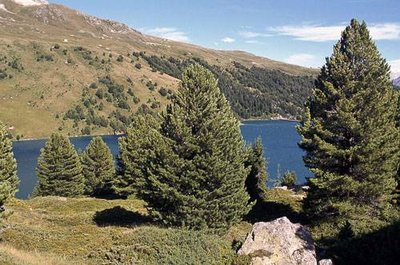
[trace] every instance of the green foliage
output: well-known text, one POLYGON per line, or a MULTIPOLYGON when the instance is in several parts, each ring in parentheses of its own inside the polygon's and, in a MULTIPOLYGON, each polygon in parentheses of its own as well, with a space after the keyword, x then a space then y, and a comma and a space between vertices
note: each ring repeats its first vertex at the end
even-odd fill
POLYGON ((235 81, 240 84, 240 89, 244 91, 249 87, 254 89, 259 93, 245 93, 241 91, 229 91, 231 95, 241 103, 240 114, 254 116, 264 116, 267 114, 279 114, 287 117, 298 118, 303 110, 304 103, 311 94, 311 89, 314 83, 314 78, 310 76, 295 76, 289 75, 277 70, 271 70, 254 66, 248 68, 235 61, 234 67, 229 71, 235 81), (249 113, 245 107, 251 111, 249 113), (242 93, 246 95, 241 96, 242 93))
POLYGON ((135 183, 138 193, 148 204, 153 216, 170 225, 178 225, 196 229, 209 228, 217 230, 223 230, 238 222, 249 210, 248 201, 249 197, 245 189, 245 180, 249 170, 244 167, 246 156, 244 143, 240 133, 239 122, 234 116, 226 100, 219 90, 212 73, 208 71, 199 65, 191 65, 182 76, 181 88, 174 101, 167 109, 160 123, 156 118, 148 119, 144 116, 135 117, 125 139, 120 142, 121 156, 125 172, 123 179, 127 182, 135 183))
POLYGON ((344 239, 340 241, 326 252, 326 257, 334 257, 333 262, 336 264, 350 265, 367 264, 375 265, 390 264, 397 264, 399 259, 400 239, 400 223, 397 222, 372 233, 355 237, 351 232, 344 239))
POLYGON ((81 131, 82 135, 90 135, 91 134, 91 130, 89 126, 85 126, 81 131))
POLYGON ((35 195, 42 196, 60 196, 71 197, 83 194, 84 188, 84 179, 82 173, 82 166, 78 154, 67 137, 60 134, 54 133, 48 140, 45 145, 41 150, 36 170, 38 178, 38 183, 35 191, 35 195))
POLYGON ((119 62, 123 62, 124 61, 124 57, 121 55, 120 54, 117 58, 118 63, 119 62))
POLYGON ((91 51, 86 48, 80 46, 75 48, 74 47, 74 51, 81 55, 84 60, 92 61, 93 59, 92 55, 92 51, 91 51))
POLYGON ((154 55, 150 56, 140 55, 148 62, 151 67, 176 78, 180 78, 181 74, 186 67, 194 63, 198 63, 211 71, 218 80, 218 84, 222 92, 230 103, 233 111, 243 118, 260 117, 268 117, 274 114, 279 114, 286 117, 296 118, 300 116, 305 100, 311 93, 314 78, 310 76, 294 76, 275 70, 270 70, 258 67, 254 67, 248 68, 238 63, 234 63, 233 67, 226 70, 214 65, 211 65, 202 59, 196 58, 181 60, 171 57, 167 59, 158 57, 154 55))
MULTIPOLYGON (((229 235, 219 236, 201 231, 193 231, 185 229, 168 228, 158 227, 149 220, 143 201, 134 199, 118 200, 107 200, 87 197, 62 199, 55 197, 37 197, 27 200, 13 200, 7 203, 7 208, 11 208, 14 213, 6 222, 7 227, 2 234, 2 246, 6 245, 18 250, 11 253, 14 258, 12 264, 21 264, 20 260, 16 258, 19 253, 33 252, 35 257, 42 257, 41 262, 29 259, 33 256, 22 256, 34 264, 72 264, 103 265, 142 264, 148 265, 157 264, 220 264, 233 265, 246 264, 246 258, 236 257, 235 251, 232 247, 234 238, 242 241, 252 226, 248 224, 239 224, 229 231, 229 235), (61 256, 63 262, 58 262, 61 256)), ((0 256, 0 265, 2 261, 0 256)))
POLYGON ((159 89, 159 92, 161 96, 166 97, 168 94, 168 92, 166 88, 162 87, 159 89))
POLYGON ((151 91, 154 91, 156 87, 156 83, 153 83, 153 82, 149 80, 146 84, 147 88, 151 91))
POLYGON ((5 127, 0 121, 0 218, 4 209, 4 204, 9 198, 14 196, 18 188, 19 180, 17 176, 17 164, 12 151, 12 144, 5 127))
POLYGON ((250 167, 251 169, 247 177, 245 184, 248 192, 250 196, 250 200, 252 201, 265 199, 267 186, 266 185, 268 178, 266 167, 266 161, 264 157, 263 146, 261 138, 257 138, 256 142, 249 148, 248 154, 248 158, 246 162, 246 166, 250 167))
POLYGON ((280 180, 280 186, 287 186, 289 188, 293 188, 297 183, 297 177, 295 172, 293 171, 286 171, 283 176, 280 180))
POLYGON ((347 220, 343 226, 342 226, 338 235, 338 239, 343 240, 348 240, 354 237, 355 235, 353 230, 352 227, 351 223, 347 220))
POLYGON ((45 61, 47 62, 54 61, 54 59, 53 55, 47 54, 39 54, 36 60, 39 62, 40 61, 45 61))
POLYGON ((145 113, 134 116, 132 122, 127 131, 127 136, 119 139, 120 156, 118 158, 118 174, 117 179, 114 183, 114 189, 118 195, 125 197, 138 191, 144 187, 145 183, 144 166, 148 165, 147 162, 149 157, 153 157, 156 155, 154 147, 159 143, 158 139, 160 135, 159 131, 160 125, 160 121, 155 117, 145 113))
POLYGON ((236 255, 232 250, 229 242, 224 240, 217 236, 199 231, 192 231, 180 229, 165 229, 153 227, 138 228, 134 233, 129 235, 118 246, 114 246, 105 253, 107 260, 105 264, 147 264, 151 265, 166 264, 182 265, 189 264, 235 264, 236 255), (136 245, 131 243, 136 241, 136 245))
POLYGON ((343 31, 340 41, 335 45, 332 56, 328 59, 317 80, 313 98, 308 101, 302 125, 297 128, 302 137, 300 145, 306 152, 304 160, 316 177, 309 179, 310 191, 304 204, 306 213, 314 223, 331 222, 335 228, 346 219, 350 221, 356 234, 373 230, 383 225, 390 217, 391 208, 390 201, 396 184, 395 177, 399 159, 400 145, 399 130, 395 125, 395 118, 397 102, 390 79, 390 68, 378 51, 368 32, 366 24, 352 20, 350 25, 343 31))
POLYGON ((97 83, 94 82, 90 84, 89 87, 89 88, 93 89, 97 89, 98 88, 97 83))
POLYGON ((114 164, 113 157, 110 150, 101 137, 94 137, 91 141, 84 152, 81 155, 82 170, 85 181, 85 192, 91 196, 106 195, 111 193, 112 182, 114 178, 115 174, 115 168, 114 164))

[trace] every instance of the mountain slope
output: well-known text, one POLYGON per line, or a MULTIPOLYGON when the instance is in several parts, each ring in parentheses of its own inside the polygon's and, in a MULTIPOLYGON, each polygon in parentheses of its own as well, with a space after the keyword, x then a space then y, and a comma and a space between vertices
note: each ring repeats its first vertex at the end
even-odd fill
POLYGON ((27 138, 34 137, 44 137, 57 130, 73 135, 111 133, 124 130, 131 114, 137 111, 161 110, 170 100, 178 87, 179 75, 174 75, 157 66, 151 64, 151 56, 155 56, 165 65, 167 61, 173 61, 178 68, 190 61, 200 61, 223 80, 225 86, 223 90, 234 109, 241 118, 280 116, 294 118, 300 113, 302 101, 309 93, 315 70, 282 63, 239 51, 219 51, 145 35, 123 24, 86 15, 61 5, 49 4, 41 0, 21 0, 25 5, 17 4, 15 0, 0 0, 0 119, 10 127, 10 132, 15 136, 27 138), (241 67, 249 68, 253 81, 244 84, 235 73, 242 71, 241 67), (271 74, 271 70, 277 80, 270 88, 264 77, 271 74), (261 75, 254 76, 251 69, 257 72, 264 71, 261 75), (280 83, 291 84, 289 91, 285 85, 275 86, 280 83), (254 84, 261 87, 253 88, 254 84))
POLYGON ((400 76, 398 77, 397 78, 393 80, 393 84, 398 87, 400 87, 400 76))

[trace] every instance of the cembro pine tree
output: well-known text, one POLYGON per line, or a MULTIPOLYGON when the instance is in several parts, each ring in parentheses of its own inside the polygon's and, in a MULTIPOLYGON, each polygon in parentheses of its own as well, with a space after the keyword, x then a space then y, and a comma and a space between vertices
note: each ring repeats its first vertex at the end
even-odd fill
POLYGON ((92 196, 101 196, 108 195, 112 193, 112 183, 114 179, 115 175, 115 167, 112 154, 109 148, 106 144, 101 137, 94 137, 91 141, 84 152, 81 155, 82 170, 85 181, 85 193, 92 196))
POLYGON ((224 230, 240 220, 250 209, 249 196, 246 190, 245 181, 250 169, 245 168, 246 152, 244 143, 240 131, 239 122, 235 117, 227 101, 219 89, 212 73, 199 65, 192 65, 183 73, 181 87, 172 104, 167 109, 160 122, 141 116, 134 121, 125 140, 121 141, 122 152, 121 156, 128 181, 136 183, 138 194, 147 202, 152 214, 167 224, 182 226, 195 229, 209 228, 215 230, 224 230))
POLYGON ((149 114, 142 113, 134 116, 131 124, 127 130, 126 137, 121 137, 119 140, 119 144, 120 154, 118 158, 118 170, 116 179, 113 183, 113 189, 118 196, 126 197, 132 194, 136 194, 137 195, 140 190, 144 189, 145 177, 147 174, 147 169, 151 167, 150 161, 156 158, 156 152, 159 147, 163 145, 163 138, 160 132, 160 120, 149 114))
POLYGON ((0 216, 4 209, 4 204, 9 198, 14 196, 18 188, 19 180, 17 176, 17 164, 12 151, 12 145, 11 141, 8 136, 5 126, 0 122, 0 216))
POLYGON ((379 226, 390 208, 391 195, 396 187, 395 177, 399 158, 400 144, 399 131, 395 123, 397 100, 390 79, 390 68, 371 39, 365 22, 361 24, 353 19, 343 32, 341 38, 334 47, 333 53, 321 70, 317 80, 313 96, 308 102, 303 121, 298 130, 303 138, 299 144, 306 152, 304 159, 305 163, 314 173, 314 177, 309 179, 311 189, 304 204, 305 211, 313 221, 322 222, 330 221, 341 225, 348 219, 356 233, 371 230, 379 226))
POLYGON ((266 161, 264 157, 263 146, 261 138, 257 138, 256 142, 249 148, 249 153, 247 163, 245 164, 251 168, 249 175, 247 176, 246 183, 247 190, 250 196, 250 201, 261 201, 265 199, 267 187, 267 183, 268 177, 266 169, 266 161))
POLYGON ((48 140, 45 145, 41 150, 36 170, 38 178, 38 183, 35 191, 35 195, 40 196, 60 196, 71 197, 81 195, 84 193, 85 181, 82 172, 82 168, 80 159, 75 149, 67 137, 60 134, 54 133, 48 140))

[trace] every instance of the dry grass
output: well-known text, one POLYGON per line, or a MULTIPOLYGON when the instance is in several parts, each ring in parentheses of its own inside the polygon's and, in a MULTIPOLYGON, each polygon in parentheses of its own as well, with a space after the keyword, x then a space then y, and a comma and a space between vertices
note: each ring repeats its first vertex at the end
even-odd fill
POLYGON ((85 198, 40 197, 25 201, 15 200, 8 203, 7 210, 13 212, 4 223, 6 229, 1 233, 0 258, 0 264, 86 264, 90 265, 105 264, 228 264, 237 257, 231 245, 233 240, 243 240, 250 226, 246 223, 239 224, 230 230, 226 236, 221 237, 201 231, 193 231, 177 228, 164 228, 152 222, 147 215, 143 202, 135 199, 121 200, 108 200, 85 198))
MULTIPOLYGON (((71 264, 71 261, 68 261, 64 258, 57 255, 37 252, 38 251, 26 251, 17 249, 9 245, 5 244, 0 244, 0 260, 1 264, 6 265, 45 265, 43 264, 50 265, 67 265, 71 264)), ((74 264, 81 265, 79 264, 84 264, 78 261, 74 261, 74 264)))
MULTIPOLYGON (((141 51, 159 56, 171 56, 178 58, 199 57, 212 64, 228 67, 232 65, 232 61, 237 61, 247 66, 256 65, 278 70, 297 75, 311 75, 316 73, 315 69, 310 69, 278 62, 239 51, 218 51, 190 44, 176 42, 144 35, 134 31, 121 33, 108 29, 109 25, 106 21, 100 26, 88 23, 87 17, 75 11, 59 5, 50 5, 42 10, 39 17, 37 10, 44 7, 22 8, 8 0, 4 0, 7 9, 19 15, 17 16, 8 13, 2 14, 5 18, 0 25, 0 55, 5 55, 9 58, 19 58, 24 67, 24 71, 8 70, 13 76, 12 80, 0 80, 0 120, 11 126, 15 127, 14 135, 23 134, 24 138, 39 137, 45 137, 62 126, 64 134, 79 135, 81 128, 72 128, 72 123, 55 118, 56 114, 63 113, 80 100, 83 87, 87 86, 101 76, 108 74, 118 83, 128 87, 127 78, 131 78, 134 83, 134 92, 142 101, 137 105, 131 103, 132 112, 136 110, 140 104, 145 103, 149 100, 156 100, 161 102, 161 110, 168 102, 165 98, 160 96, 157 91, 149 91, 142 80, 152 80, 165 87, 175 90, 178 86, 178 81, 170 76, 152 71, 147 63, 140 58, 142 69, 137 70, 131 62, 132 56, 128 58, 126 54, 141 51), (81 46, 92 51, 92 56, 107 60, 110 52, 113 56, 110 63, 90 65, 80 55, 73 51, 76 46, 81 46), (52 55, 55 60, 50 62, 37 62, 35 52, 52 55), (123 55, 125 59, 122 63, 116 61, 117 55, 123 55), (56 44, 60 44, 60 49, 49 51, 56 44), (74 62, 70 64, 65 63, 68 58, 74 62), (63 54, 64 49, 68 50, 67 56, 63 54), (49 23, 43 23, 46 18, 49 23), (64 38, 69 41, 64 43, 64 38)), ((110 129, 96 128, 92 134, 106 134, 111 133, 110 129)), ((0 69, 8 66, 0 64, 0 69)))

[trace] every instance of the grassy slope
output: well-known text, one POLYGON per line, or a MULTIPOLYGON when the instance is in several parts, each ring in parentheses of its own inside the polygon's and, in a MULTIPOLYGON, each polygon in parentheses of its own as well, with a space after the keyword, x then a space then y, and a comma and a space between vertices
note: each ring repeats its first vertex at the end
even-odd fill
MULTIPOLYGON (((238 262, 232 246, 237 247, 236 242, 242 242, 251 227, 250 223, 244 222, 231 228, 225 235, 220 236, 199 232, 173 228, 163 228, 152 222, 147 216, 147 212, 142 201, 134 199, 124 200, 107 200, 88 198, 68 199, 56 197, 41 197, 23 201, 15 200, 7 204, 7 208, 13 212, 5 222, 5 228, 1 234, 0 253, 0 264, 42 264, 44 259, 49 264, 130 264, 174 264, 229 264, 234 261, 238 262)), ((299 200, 289 191, 274 190, 270 193, 268 201, 290 205, 292 209, 298 210, 299 200)), ((271 215, 271 208, 268 215, 264 216, 264 221, 277 217, 271 215)))
POLYGON ((215 264, 229 262, 234 256, 230 241, 216 236, 198 232, 191 232, 180 229, 164 229, 147 222, 145 210, 141 201, 135 200, 105 200, 84 198, 80 199, 67 199, 52 197, 38 198, 27 201, 15 201, 9 204, 9 208, 14 212, 7 221, 7 228, 2 235, 2 243, 0 247, 0 255, 3 260, 10 260, 16 263, 32 258, 40 260, 48 257, 56 264, 117 264, 117 260, 124 264, 131 264, 130 262, 141 264, 175 264, 181 260, 181 264, 187 264, 191 262, 203 263, 215 260, 215 264), (95 219, 96 212, 101 212, 95 219))
MULTIPOLYGON (((144 35, 117 23, 97 19, 60 5, 54 5, 24 8, 14 4, 8 0, 0 0, 11 13, 0 10, 0 57, 7 56, 7 61, 17 58, 24 68, 23 70, 12 69, 0 61, 0 70, 5 68, 14 78, 0 80, 0 120, 15 128, 13 135, 21 134, 26 138, 47 136, 61 127, 64 133, 75 135, 80 133, 80 128, 72 128, 72 122, 54 118, 59 113, 63 113, 80 101, 83 88, 108 73, 116 82, 128 88, 127 77, 134 81, 133 91, 142 101, 138 104, 130 103, 133 112, 141 104, 149 101, 160 101, 162 109, 168 101, 156 91, 150 91, 145 85, 146 81, 150 80, 173 90, 178 88, 178 80, 169 76, 151 71, 150 67, 141 59, 142 69, 136 69, 131 61, 133 57, 127 58, 128 53, 141 51, 159 56, 170 56, 181 59, 198 56, 212 64, 229 67, 235 60, 247 66, 255 65, 273 69, 278 69, 287 73, 297 75, 306 75, 315 74, 315 70, 287 64, 271 60, 240 51, 219 51, 144 35), (110 53, 112 54, 111 62, 104 65, 98 63, 92 65, 73 49, 79 46, 89 49, 94 57, 107 60, 110 53), (37 54, 52 55, 55 60, 50 62, 36 62, 37 54), (118 55, 122 55, 126 58, 123 63, 115 61, 118 55), (49 51, 56 43, 62 47, 58 50, 49 51), (73 63, 65 64, 67 58, 72 59, 73 63), (68 50, 68 55, 62 54, 64 49, 68 50), (107 57, 102 57, 104 51, 107 57)), ((110 129, 98 128, 91 133, 96 134, 111 133, 110 129)), ((104 114, 108 115, 111 109, 107 104, 104 114)))

